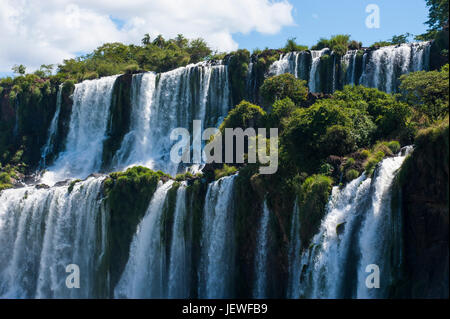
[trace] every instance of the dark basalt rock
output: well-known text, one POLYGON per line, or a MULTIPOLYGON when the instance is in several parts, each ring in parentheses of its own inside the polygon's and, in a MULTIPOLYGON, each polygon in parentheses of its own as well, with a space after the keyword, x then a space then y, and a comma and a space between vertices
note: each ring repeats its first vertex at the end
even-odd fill
POLYGON ((54 186, 57 187, 65 186, 69 184, 72 181, 69 179, 66 180, 57 182, 54 186))
POLYGON ((421 298, 449 298, 449 170, 448 127, 436 138, 431 135, 423 137, 411 157, 405 163, 401 173, 405 173, 403 186, 401 190, 402 198, 401 202, 404 224, 404 246, 405 282, 406 294, 399 293, 402 297, 421 298))
POLYGON ((39 184, 34 187, 37 189, 48 189, 51 187, 45 184, 39 184))

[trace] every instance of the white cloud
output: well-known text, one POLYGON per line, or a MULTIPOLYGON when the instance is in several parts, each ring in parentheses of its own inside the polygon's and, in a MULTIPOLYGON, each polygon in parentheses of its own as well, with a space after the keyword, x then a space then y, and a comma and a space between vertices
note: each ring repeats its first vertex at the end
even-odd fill
POLYGON ((237 44, 232 37, 232 33, 247 33, 254 31, 266 34, 277 34, 284 26, 293 25, 292 5, 286 1, 256 0, 146 0, 78 0, 49 0, 41 1, 19 0, 0 0, 0 72, 9 72, 12 65, 21 63, 33 69, 42 64, 59 63, 63 59, 73 57, 79 52, 88 52, 105 42, 120 41, 126 43, 138 43, 145 33, 149 33, 154 38, 158 33, 170 38, 181 32, 188 37, 202 37, 214 48, 224 51, 237 49, 237 44), (112 19, 123 21, 123 25, 120 29, 112 19))

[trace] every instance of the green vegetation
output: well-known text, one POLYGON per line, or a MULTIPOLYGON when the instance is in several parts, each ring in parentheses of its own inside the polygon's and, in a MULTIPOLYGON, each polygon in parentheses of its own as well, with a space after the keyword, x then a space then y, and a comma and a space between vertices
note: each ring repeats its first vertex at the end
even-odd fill
POLYGON ((111 173, 104 183, 104 193, 106 197, 106 202, 110 210, 111 226, 111 250, 114 256, 111 260, 111 279, 113 283, 117 282, 125 264, 128 259, 129 246, 138 224, 143 217, 147 209, 152 196, 156 189, 159 181, 162 179, 168 179, 168 176, 161 172, 155 172, 147 168, 137 166, 130 168, 124 172, 111 173))
POLYGON ((273 104, 276 100, 280 100, 286 98, 290 98, 296 105, 300 105, 307 100, 308 90, 306 81, 297 79, 292 74, 286 73, 266 79, 260 89, 261 90, 261 94, 265 102, 269 105, 273 104))
POLYGON ((11 188, 12 186, 12 182, 11 178, 9 174, 5 172, 1 172, 0 175, 0 191, 5 190, 3 189, 11 188))
POLYGON ((250 127, 263 127, 264 122, 266 114, 267 113, 258 106, 250 103, 246 101, 242 101, 242 102, 233 108, 228 114, 219 128, 222 134, 225 132, 225 128, 241 128, 245 130, 250 127))
POLYGON ((330 38, 331 39, 321 38, 317 44, 311 47, 311 50, 321 50, 325 48, 328 48, 333 51, 337 54, 341 56, 345 55, 349 49, 354 50, 359 50, 362 46, 362 42, 357 42, 353 40, 350 40, 350 35, 335 35, 330 38))
POLYGON ((215 180, 217 180, 223 177, 224 177, 235 174, 237 172, 237 168, 233 166, 229 166, 226 164, 225 163, 221 169, 216 169, 214 172, 215 180))
POLYGON ((422 71, 416 72, 401 76, 401 83, 400 88, 403 92, 403 99, 409 104, 419 113, 427 117, 431 120, 435 120, 446 117, 449 111, 448 103, 449 97, 449 64, 445 64, 440 71, 434 71, 428 72, 422 71))
POLYGON ((428 21, 425 23, 428 25, 428 29, 426 33, 416 37, 417 40, 430 40, 436 38, 437 34, 445 29, 448 33, 449 21, 449 0, 426 0, 426 4, 429 9, 428 21))
POLYGON ((292 38, 288 39, 284 48, 283 49, 284 52, 286 53, 291 52, 295 52, 308 50, 308 47, 304 45, 300 45, 295 42, 296 38, 292 38))
POLYGON ((308 247, 312 237, 316 234, 322 219, 325 213, 326 206, 332 187, 332 179, 326 176, 320 175, 314 175, 307 178, 300 187, 298 197, 298 203, 300 211, 300 223, 302 226, 300 229, 300 236, 303 247, 308 247))
POLYGON ((81 180, 80 179, 76 179, 76 180, 71 181, 68 188, 68 193, 71 193, 72 192, 75 185, 76 184, 79 182, 81 182, 81 180))

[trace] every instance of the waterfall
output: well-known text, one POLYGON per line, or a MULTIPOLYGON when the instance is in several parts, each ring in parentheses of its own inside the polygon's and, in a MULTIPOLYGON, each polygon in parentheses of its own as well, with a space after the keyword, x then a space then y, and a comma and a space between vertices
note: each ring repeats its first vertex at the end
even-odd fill
POLYGON ((253 293, 253 298, 268 298, 267 283, 268 279, 267 272, 267 265, 268 251, 269 241, 268 243, 269 235, 269 228, 270 212, 268 208, 266 200, 265 199, 263 206, 263 211, 259 227, 257 242, 256 254, 255 261, 255 270, 256 278, 253 293))
POLYGON ((136 233, 131 244, 129 258, 124 271, 115 289, 115 298, 162 298, 166 297, 167 291, 167 280, 165 251, 163 243, 161 226, 163 214, 163 208, 169 189, 172 187, 173 181, 169 181, 164 184, 160 183, 152 198, 146 213, 142 221, 139 225, 136 233))
POLYGON ((2 191, 0 195, 0 244, 2 248, 0 254, 0 296, 4 298, 89 298, 96 297, 95 290, 96 276, 106 275, 97 273, 106 247, 105 238, 105 231, 106 218, 105 213, 101 208, 101 202, 98 198, 103 178, 91 178, 85 181, 75 184, 70 193, 67 186, 42 189, 27 187, 2 191), (69 274, 65 268, 71 264, 77 264, 80 270, 80 289, 69 289, 66 285, 66 278, 69 274))
POLYGON ((300 213, 298 205, 298 200, 296 200, 294 206, 291 222, 290 240, 289 247, 289 253, 288 257, 289 261, 289 272, 288 285, 287 298, 298 298, 300 293, 299 292, 300 285, 301 265, 301 251, 300 228, 300 213))
POLYGON ((429 52, 431 45, 429 42, 421 42, 417 43, 408 43, 395 46, 386 46, 368 53, 368 61, 364 68, 360 83, 365 86, 377 88, 388 93, 396 92, 398 88, 398 78, 402 75, 412 71, 428 70, 429 52))
MULTIPOLYGON (((376 50, 366 49, 363 55, 363 71, 359 79, 358 83, 368 87, 374 87, 389 93, 396 92, 399 84, 398 79, 401 75, 411 72, 429 69, 429 63, 431 46, 431 42, 419 42, 415 43, 410 43, 394 46, 387 46, 376 50)), ((296 77, 303 80, 307 80, 310 92, 318 93, 321 89, 320 65, 321 57, 327 54, 333 57, 333 67, 332 74, 329 75, 333 82, 329 87, 334 91, 336 89, 337 79, 343 79, 344 85, 357 83, 356 74, 357 60, 358 50, 349 50, 341 59, 342 71, 338 74, 336 68, 336 56, 329 49, 317 50, 295 52, 291 52, 281 55, 278 61, 276 61, 269 67, 268 76, 274 76, 286 73, 291 73, 296 77), (312 61, 306 59, 309 55, 312 61)))
MULTIPOLYGON (((131 127, 113 161, 116 170, 135 165, 142 165, 157 170, 162 170, 167 173, 174 175, 180 170, 179 164, 172 163, 170 159, 170 149, 177 141, 170 141, 170 133, 175 128, 187 128, 192 134, 192 120, 201 120, 204 127, 218 126, 227 114, 230 107, 230 93, 227 67, 223 65, 213 65, 202 63, 191 65, 160 74, 148 73, 134 75, 132 81, 132 106, 131 127)), ((194 137, 195 141, 201 139, 198 135, 194 137)))
MULTIPOLYGON (((357 298, 380 298, 387 297, 389 283, 391 282, 390 273, 391 267, 397 266, 391 264, 390 251, 390 247, 394 244, 392 240, 395 235, 392 233, 393 213, 399 212, 391 212, 391 188, 393 177, 403 162, 406 156, 406 155, 385 159, 378 169, 377 175, 371 187, 371 204, 365 216, 359 236, 359 243, 361 258, 358 267, 358 275, 357 298), (368 289, 366 286, 366 266, 374 264, 380 268, 381 276, 379 289, 368 289)), ((411 150, 409 148, 406 153, 411 150)))
POLYGON ((298 270, 293 272, 295 276, 295 286, 298 282, 296 278, 300 277, 300 283, 296 289, 292 287, 290 297, 297 298, 301 297, 312 298, 385 298, 391 282, 390 269, 396 266, 390 264, 390 249, 393 237, 392 230, 393 218, 390 207, 390 189, 395 176, 410 148, 395 157, 384 159, 377 168, 373 179, 367 178, 364 174, 350 183, 342 189, 334 187, 327 208, 327 213, 322 222, 319 232, 315 235, 309 248, 303 253, 298 270), (373 263, 379 266, 381 274, 380 279, 382 289, 367 289, 365 282, 368 275, 365 268, 373 263))
POLYGON ((234 295, 233 291, 235 252, 233 224, 234 224, 233 207, 233 188, 236 175, 228 177, 225 177, 217 181, 210 184, 207 191, 202 228, 202 235, 198 294, 200 298, 232 298, 234 295))
POLYGON ((95 80, 89 80, 75 85, 75 90, 73 94, 73 105, 65 151, 59 155, 53 166, 43 176, 42 181, 48 185, 52 185, 56 182, 71 177, 84 178, 91 173, 96 172, 100 169, 102 156, 103 144, 105 137, 111 102, 113 87, 117 76, 111 76, 95 80))
POLYGON ((298 52, 291 52, 289 53, 280 55, 280 56, 279 60, 274 62, 269 68, 268 72, 269 76, 273 76, 280 75, 286 73, 290 73, 294 75, 296 75, 296 70, 295 66, 297 60, 298 52))
POLYGON ((419 43, 413 43, 411 47, 412 49, 412 60, 410 68, 410 71, 413 72, 424 70, 429 70, 430 53, 431 47, 428 42, 421 42, 419 43))
POLYGON ((345 72, 344 77, 344 83, 348 84, 355 85, 356 59, 358 50, 350 50, 342 57, 341 62, 341 64, 344 68, 345 72))
POLYGON ((151 146, 149 141, 150 133, 150 123, 152 102, 154 98, 156 77, 156 73, 151 72, 133 75, 131 87, 131 107, 132 105, 131 116, 130 130, 124 137, 121 148, 118 150, 113 159, 114 167, 118 167, 121 165, 128 166, 132 164, 139 164, 151 166, 151 163, 144 163, 145 160, 151 146))
POLYGON ((168 298, 188 298, 190 290, 190 248, 189 236, 186 231, 187 210, 186 203, 186 186, 182 183, 177 192, 177 197, 172 232, 168 281, 168 298))
POLYGON ((60 111, 61 110, 62 94, 62 86, 64 85, 60 85, 58 89, 55 113, 49 128, 48 133, 47 141, 43 148, 41 158, 40 168, 45 168, 47 155, 54 151, 53 150, 54 145, 57 132, 58 123, 60 111))
POLYGON ((309 82, 309 90, 314 93, 319 92, 316 90, 320 90, 320 75, 318 71, 318 69, 320 62, 320 58, 327 52, 330 50, 326 48, 320 51, 316 50, 311 50, 312 62, 310 71, 309 82))

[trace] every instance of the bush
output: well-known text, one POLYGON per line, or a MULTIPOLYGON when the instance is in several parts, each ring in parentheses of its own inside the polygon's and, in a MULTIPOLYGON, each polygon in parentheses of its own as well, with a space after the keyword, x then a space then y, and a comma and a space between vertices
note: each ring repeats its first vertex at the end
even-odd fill
POLYGON ((388 148, 392 151, 393 154, 397 154, 400 151, 401 147, 400 143, 397 141, 392 141, 387 143, 388 148))
POLYGON ((287 119, 297 107, 295 105, 290 98, 286 98, 284 99, 275 101, 273 105, 272 110, 269 116, 270 122, 271 123, 269 123, 271 127, 280 127, 283 121, 283 119, 287 119))
POLYGON ((319 174, 326 176, 331 176, 334 170, 333 166, 330 164, 326 163, 322 165, 321 166, 319 169, 319 174))
POLYGON ((419 112, 427 116, 432 120, 436 120, 440 118, 444 118, 449 112, 449 65, 447 64, 440 69, 440 71, 433 71, 429 72, 421 71, 408 74, 400 77, 401 84, 400 89, 403 93, 403 99, 412 106, 419 112))
POLYGON ((215 181, 216 180, 217 180, 223 177, 224 177, 235 174, 237 172, 237 168, 233 166, 229 166, 226 164, 221 168, 223 169, 218 169, 214 170, 215 181))
POLYGON ((328 154, 340 156, 353 152, 356 148, 356 143, 350 127, 346 127, 341 125, 334 125, 327 128, 326 133, 322 138, 321 145, 321 152, 323 156, 327 156, 328 154))
POLYGON ((349 182, 359 177, 359 172, 354 169, 350 169, 346 171, 345 174, 346 181, 349 182))
POLYGON ((300 214, 300 223, 302 226, 300 229, 300 236, 303 248, 308 247, 308 246, 312 238, 317 232, 321 221, 325 213, 326 206, 332 187, 332 179, 329 177, 321 175, 314 175, 307 178, 300 187, 300 192, 298 197, 300 214))
POLYGON ((242 101, 242 102, 232 109, 224 120, 220 127, 222 134, 225 132, 225 128, 241 128, 244 130, 251 127, 263 127, 264 121, 266 114, 259 106, 250 103, 246 101, 242 101))
POLYGON ((271 105, 277 100, 281 100, 286 98, 290 98, 296 105, 301 105, 307 99, 308 91, 307 85, 306 81, 297 79, 294 75, 287 73, 266 79, 260 89, 262 97, 267 105, 271 105))

